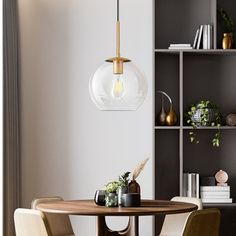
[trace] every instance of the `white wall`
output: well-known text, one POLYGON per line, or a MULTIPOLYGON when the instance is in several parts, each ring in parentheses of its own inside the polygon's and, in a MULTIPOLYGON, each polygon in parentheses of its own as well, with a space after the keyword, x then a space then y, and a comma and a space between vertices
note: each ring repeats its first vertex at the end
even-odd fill
MULTIPOLYGON (((121 43, 122 55, 134 60, 147 76, 149 88, 148 96, 141 108, 135 112, 102 112, 96 109, 95 105, 91 102, 88 90, 89 78, 104 59, 111 57, 115 54, 115 0, 19 0, 21 61, 22 127, 22 205, 29 208, 32 198, 39 196, 59 195, 67 199, 93 198, 95 190, 103 187, 105 183, 127 170, 132 170, 143 158, 152 157, 152 66, 152 0, 120 0, 121 15, 121 43)), ((153 198, 153 159, 147 165, 139 179, 142 189, 142 198, 153 198)), ((95 217, 73 217, 73 224, 76 234, 89 236, 95 235, 95 217)), ((141 229, 141 236, 151 235, 150 218, 144 218, 140 225, 141 229)))

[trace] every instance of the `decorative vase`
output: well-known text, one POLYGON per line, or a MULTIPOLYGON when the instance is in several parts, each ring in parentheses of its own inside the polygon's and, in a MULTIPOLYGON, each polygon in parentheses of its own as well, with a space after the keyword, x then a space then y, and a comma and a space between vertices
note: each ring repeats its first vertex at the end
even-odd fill
POLYGON ((119 206, 123 206, 123 197, 122 199, 123 195, 123 194, 128 193, 128 186, 124 186, 126 187, 120 187, 118 190, 118 204, 119 206))
POLYGON ((157 124, 161 125, 165 125, 166 123, 166 113, 164 107, 164 98, 162 93, 162 102, 160 111, 157 116, 156 119, 157 124))
POLYGON ((222 48, 225 49, 232 49, 233 47, 233 33, 224 33, 223 35, 222 44, 222 48))
POLYGON ((172 105, 171 103, 170 108, 170 110, 167 115, 166 118, 166 123, 168 126, 172 126, 176 124, 177 120, 177 117, 172 105))
POLYGON ((105 200, 105 206, 108 207, 117 207, 118 205, 118 197, 117 193, 106 193, 105 200))
POLYGON ((135 181, 137 180, 131 180, 129 184, 128 191, 130 193, 139 193, 140 195, 141 190, 140 189, 140 185, 135 181))
POLYGON ((98 190, 95 192, 94 201, 97 205, 105 206, 105 191, 103 190, 98 190))
MULTIPOLYGON (((192 121, 196 123, 201 124, 201 122, 202 118, 201 118, 203 113, 204 113, 202 108, 197 108, 194 114, 191 118, 192 121)), ((207 122, 211 123, 212 122, 215 120, 215 116, 216 110, 212 108, 204 108, 205 110, 207 109, 208 111, 207 122)))

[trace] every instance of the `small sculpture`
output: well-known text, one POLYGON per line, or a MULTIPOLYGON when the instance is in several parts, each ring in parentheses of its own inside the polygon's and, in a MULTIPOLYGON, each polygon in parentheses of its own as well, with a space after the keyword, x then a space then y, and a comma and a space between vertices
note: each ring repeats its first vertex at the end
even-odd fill
POLYGON ((157 116, 156 120, 158 124, 162 125, 166 125, 171 126, 175 125, 177 121, 177 116, 173 108, 172 101, 169 95, 166 93, 162 91, 157 91, 157 93, 161 93, 162 95, 162 106, 160 111, 158 115, 157 116), (170 108, 168 113, 166 115, 165 109, 164 111, 163 99, 163 95, 168 98, 170 104, 170 108))
POLYGON ((233 113, 229 114, 226 118, 226 124, 230 126, 236 126, 236 113, 233 113))
POLYGON ((217 186, 227 186, 227 183, 226 183, 228 179, 228 175, 225 171, 221 170, 219 171, 215 174, 215 178, 217 182, 217 186))

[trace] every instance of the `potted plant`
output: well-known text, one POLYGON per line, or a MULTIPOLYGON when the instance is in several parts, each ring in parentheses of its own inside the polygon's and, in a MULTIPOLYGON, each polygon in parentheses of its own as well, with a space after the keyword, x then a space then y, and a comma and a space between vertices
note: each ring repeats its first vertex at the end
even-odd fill
POLYGON ((222 48, 225 49, 232 49, 233 47, 233 36, 234 26, 234 22, 231 16, 222 8, 221 7, 218 11, 223 21, 223 28, 224 34, 223 32, 222 48))
POLYGON ((105 185, 105 205, 108 207, 116 207, 118 204, 118 199, 117 192, 119 185, 118 181, 113 181, 109 182, 109 183, 105 185))
POLYGON ((118 205, 122 205, 122 196, 124 193, 128 193, 128 189, 129 179, 130 172, 125 172, 124 174, 119 176, 118 181, 119 186, 118 189, 118 205))
POLYGON ((220 131, 219 127, 221 126, 222 116, 220 112, 219 107, 212 102, 208 100, 203 100, 196 104, 192 104, 188 110, 186 115, 187 117, 187 123, 191 125, 193 129, 189 133, 190 142, 198 144, 199 142, 196 132, 197 127, 202 126, 209 126, 216 127, 218 128, 212 140, 212 145, 215 147, 219 147, 221 138, 220 131))

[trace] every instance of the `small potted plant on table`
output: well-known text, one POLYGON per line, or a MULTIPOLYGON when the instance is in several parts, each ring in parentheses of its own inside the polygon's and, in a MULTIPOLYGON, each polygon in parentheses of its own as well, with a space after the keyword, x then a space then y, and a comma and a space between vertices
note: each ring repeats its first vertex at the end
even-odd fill
POLYGON ((129 178, 130 172, 125 172, 123 175, 119 176, 118 183, 119 183, 118 194, 118 205, 123 205, 122 202, 122 196, 124 193, 128 193, 129 178))
POLYGON ((105 184, 105 205, 108 207, 116 207, 118 204, 118 198, 117 191, 119 187, 119 185, 118 181, 111 181, 113 182, 109 182, 106 186, 105 184))

